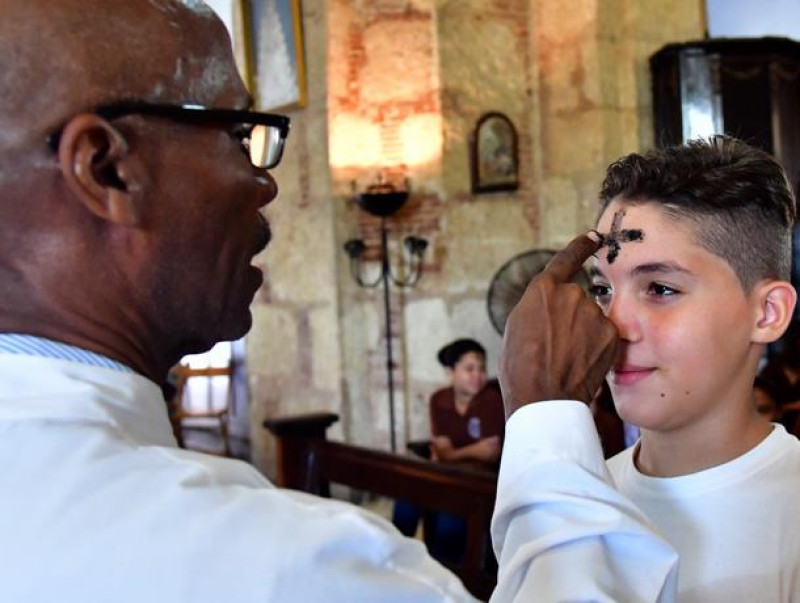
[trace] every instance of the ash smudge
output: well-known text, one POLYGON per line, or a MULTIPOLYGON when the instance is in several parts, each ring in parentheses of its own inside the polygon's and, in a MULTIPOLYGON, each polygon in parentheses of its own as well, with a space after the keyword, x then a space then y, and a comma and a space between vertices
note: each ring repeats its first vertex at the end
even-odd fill
POLYGON ((601 247, 608 246, 607 260, 609 264, 613 264, 617 257, 621 249, 621 244, 629 242, 641 242, 644 238, 644 232, 640 229, 622 229, 622 220, 626 214, 625 210, 621 209, 614 213, 610 232, 605 235, 601 235, 601 247))

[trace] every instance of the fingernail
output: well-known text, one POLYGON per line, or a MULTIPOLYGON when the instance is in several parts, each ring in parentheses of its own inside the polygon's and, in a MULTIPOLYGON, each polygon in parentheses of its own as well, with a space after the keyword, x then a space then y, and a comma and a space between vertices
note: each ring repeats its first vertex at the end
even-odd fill
POLYGON ((595 242, 599 244, 603 242, 603 237, 600 233, 593 229, 587 232, 586 236, 591 239, 595 242))

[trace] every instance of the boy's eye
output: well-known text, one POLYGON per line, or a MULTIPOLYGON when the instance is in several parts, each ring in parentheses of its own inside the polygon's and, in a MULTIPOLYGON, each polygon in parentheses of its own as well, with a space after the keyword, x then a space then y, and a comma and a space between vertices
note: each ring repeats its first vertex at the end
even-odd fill
POLYGON ((611 294, 611 286, 599 283, 595 283, 590 286, 589 291, 590 294, 597 302, 602 304, 605 301, 607 301, 611 294))
POLYGON ((653 296, 662 297, 674 296, 680 293, 678 290, 669 286, 658 283, 650 283, 648 287, 648 294, 653 296))

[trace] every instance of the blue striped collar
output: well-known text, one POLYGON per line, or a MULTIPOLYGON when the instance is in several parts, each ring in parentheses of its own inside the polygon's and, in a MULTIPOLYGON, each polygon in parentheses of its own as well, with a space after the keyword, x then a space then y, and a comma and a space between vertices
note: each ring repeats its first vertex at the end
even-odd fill
POLYGON ((0 353, 31 356, 65 360, 91 366, 100 367, 126 373, 135 374, 134 370, 123 364, 107 357, 81 348, 44 338, 30 335, 10 333, 0 333, 0 353))

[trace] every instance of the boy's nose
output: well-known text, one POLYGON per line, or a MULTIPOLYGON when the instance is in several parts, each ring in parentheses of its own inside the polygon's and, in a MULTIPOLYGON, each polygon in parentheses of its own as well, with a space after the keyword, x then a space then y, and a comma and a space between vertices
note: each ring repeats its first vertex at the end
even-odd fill
POLYGON ((628 303, 621 296, 615 296, 607 310, 607 317, 616 327, 619 333, 620 340, 627 342, 634 342, 641 339, 641 328, 640 321, 634 308, 632 308, 632 304, 628 303))

